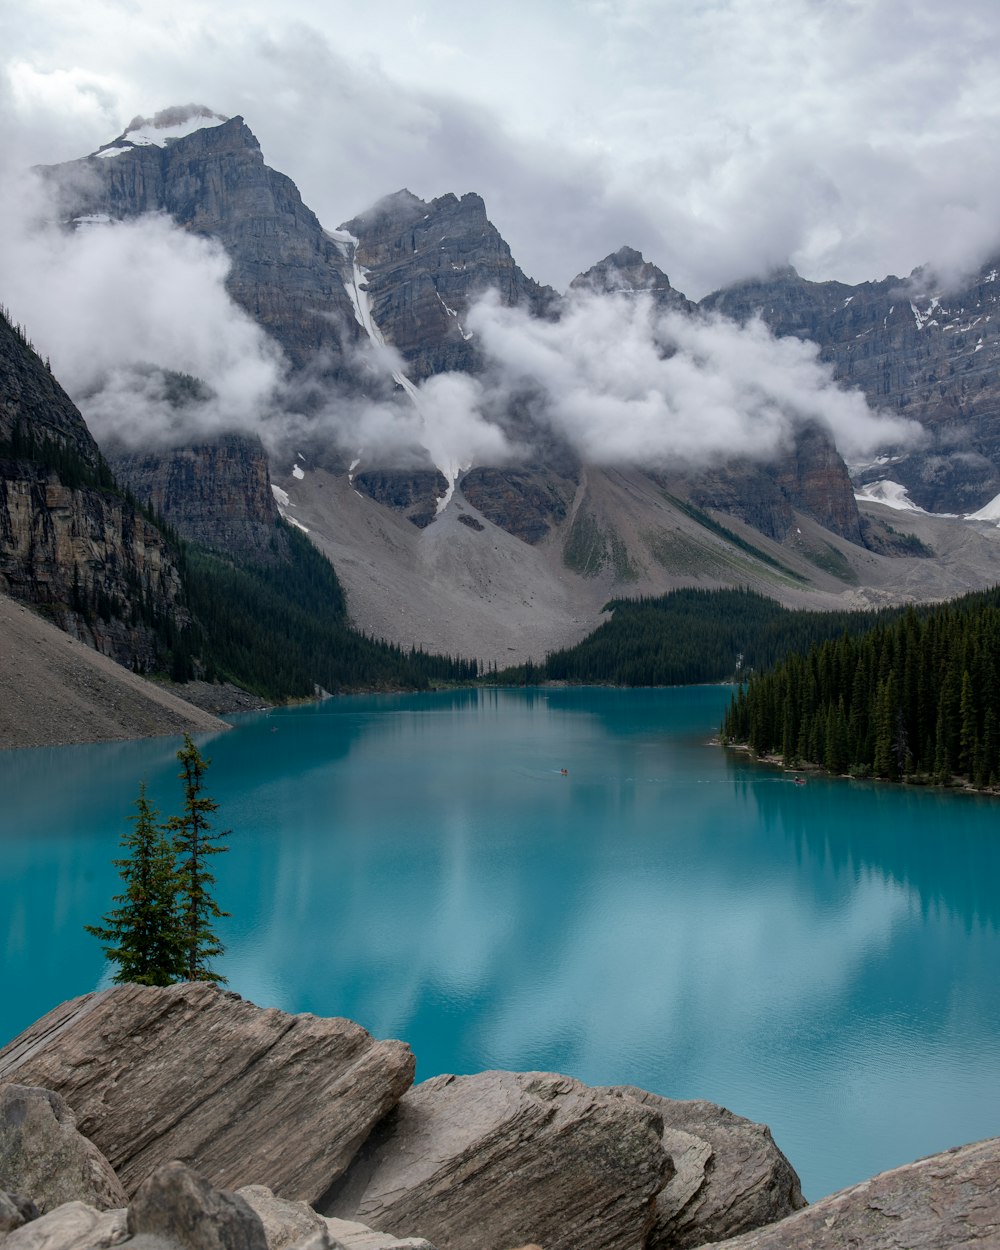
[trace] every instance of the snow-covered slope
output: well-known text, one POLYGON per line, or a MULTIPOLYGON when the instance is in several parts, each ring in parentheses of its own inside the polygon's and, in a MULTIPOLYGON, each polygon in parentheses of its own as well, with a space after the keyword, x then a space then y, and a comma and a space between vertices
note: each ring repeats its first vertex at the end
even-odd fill
POLYGON ((225 122, 228 118, 201 105, 171 107, 157 113, 151 118, 136 116, 122 134, 109 144, 102 146, 94 155, 100 158, 109 158, 118 156, 134 147, 153 146, 163 147, 175 140, 186 136, 197 130, 225 122))

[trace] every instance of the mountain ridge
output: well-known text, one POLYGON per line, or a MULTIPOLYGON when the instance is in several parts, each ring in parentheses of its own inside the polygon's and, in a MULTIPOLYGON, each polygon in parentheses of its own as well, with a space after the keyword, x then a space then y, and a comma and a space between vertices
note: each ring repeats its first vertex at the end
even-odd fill
MULTIPOLYGON (((625 245, 576 278, 564 297, 523 275, 476 192, 424 201, 404 187, 332 230, 324 229, 285 176, 267 168, 250 128, 238 117, 176 138, 161 148, 137 147, 51 169, 45 177, 69 189, 81 182, 81 163, 98 182, 65 216, 100 213, 120 219, 155 207, 183 227, 221 241, 231 261, 229 293, 282 347, 293 373, 311 378, 295 450, 268 449, 277 507, 331 557, 343 579, 353 620, 401 644, 440 645, 462 651, 462 639, 494 637, 481 659, 522 657, 577 640, 598 622, 600 605, 616 593, 659 593, 676 585, 753 585, 795 605, 921 597, 975 588, 999 574, 988 525, 953 533, 944 519, 920 519, 865 499, 861 516, 849 474, 826 429, 806 421, 774 461, 739 453, 709 467, 587 464, 565 434, 540 419, 540 397, 531 386, 512 391, 489 417, 511 447, 535 447, 527 458, 450 458, 421 447, 422 433, 440 414, 440 393, 424 386, 447 376, 486 388, 492 366, 468 317, 485 288, 499 290, 498 309, 518 310, 538 324, 558 325, 570 298, 642 296, 655 302, 657 315, 693 318, 724 315, 738 325, 761 319, 776 333, 811 339, 843 385, 861 384, 873 405, 903 414, 918 411, 932 443, 932 453, 900 452, 892 461, 915 500, 940 505, 959 494, 981 507, 1000 478, 992 461, 992 341, 970 352, 956 332, 974 319, 961 302, 949 310, 954 359, 985 394, 954 414, 961 383, 931 377, 943 359, 938 296, 892 304, 900 279, 865 284, 809 283, 789 269, 715 293, 696 305, 671 287, 666 273, 625 245), (406 463, 332 442, 321 424, 329 408, 377 404, 410 431, 406 463), (730 533, 796 571, 788 579, 732 543, 730 533), (945 564, 940 570, 906 552, 917 531, 945 564), (399 364, 378 364, 383 343, 396 352, 399 364), (504 587, 505 613, 499 613, 489 587, 504 587), (929 387, 945 388, 936 407, 929 387)), ((163 486, 187 452, 164 452, 161 473, 128 480, 147 499, 163 486)), ((876 481, 885 466, 861 468, 860 482, 876 481)))

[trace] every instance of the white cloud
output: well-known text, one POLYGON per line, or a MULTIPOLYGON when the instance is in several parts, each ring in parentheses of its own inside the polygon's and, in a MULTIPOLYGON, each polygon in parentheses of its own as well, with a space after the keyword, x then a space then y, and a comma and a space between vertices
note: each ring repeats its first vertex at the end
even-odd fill
POLYGON ((496 371, 497 384, 512 391, 533 388, 541 398, 536 413, 550 423, 590 462, 667 466, 672 464, 705 465, 744 455, 767 460, 790 445, 797 427, 816 422, 829 431, 844 455, 866 455, 879 446, 914 441, 921 433, 915 423, 871 412, 861 391, 843 389, 834 383, 830 367, 820 362, 816 345, 793 338, 777 338, 758 320, 743 326, 719 317, 691 317, 675 312, 658 313, 651 298, 581 293, 570 299, 560 321, 534 320, 521 310, 502 306, 494 294, 479 302, 466 319, 496 371))
POLYGON ((4 275, 4 299, 80 407, 98 441, 113 436, 132 444, 172 441, 232 429, 263 430, 286 370, 280 350, 230 298, 223 285, 230 265, 221 245, 185 233, 164 216, 148 216, 126 222, 82 226, 71 232, 44 222, 46 200, 32 179, 7 187, 0 215, 0 266, 4 275), (208 388, 179 406, 168 402, 164 371, 192 375, 208 388))
POLYGON ((404 0, 386 0, 361 21, 346 0, 290 0, 281 7, 222 0, 208 10, 191 0, 164 6, 151 0, 95 0, 83 10, 62 0, 38 0, 30 6, 9 6, 0 21, 0 72, 11 107, 3 141, 29 148, 36 161, 67 159, 115 136, 132 116, 193 98, 245 119, 260 138, 267 162, 291 175, 326 225, 337 225, 392 189, 407 185, 423 197, 476 189, 527 272, 557 287, 624 242, 643 249, 690 296, 788 259, 809 277, 857 281, 930 263, 968 267, 999 247, 1000 165, 993 156, 1000 97, 993 52, 1000 37, 1000 10, 993 0, 969 0, 957 9, 928 0, 729 0, 697 5, 671 0, 581 3, 572 11, 514 0, 502 9, 443 1, 417 12, 404 0))

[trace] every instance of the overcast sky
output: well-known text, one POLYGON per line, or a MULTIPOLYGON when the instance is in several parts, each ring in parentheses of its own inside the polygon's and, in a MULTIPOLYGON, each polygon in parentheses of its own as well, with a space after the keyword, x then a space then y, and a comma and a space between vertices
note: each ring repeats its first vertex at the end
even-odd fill
POLYGON ((953 7, 931 0, 508 0, 504 6, 437 0, 423 6, 394 0, 366 6, 334 0, 170 0, 35 0, 0 5, 0 175, 20 163, 47 163, 82 155, 118 135, 133 116, 192 101, 247 119, 269 164, 290 175, 325 225, 333 227, 404 184, 423 198, 475 189, 528 274, 558 287, 625 242, 639 248, 694 299, 734 279, 789 261, 808 277, 854 281, 906 273, 925 260, 946 268, 970 267, 1000 249, 1000 2, 972 0, 953 7))

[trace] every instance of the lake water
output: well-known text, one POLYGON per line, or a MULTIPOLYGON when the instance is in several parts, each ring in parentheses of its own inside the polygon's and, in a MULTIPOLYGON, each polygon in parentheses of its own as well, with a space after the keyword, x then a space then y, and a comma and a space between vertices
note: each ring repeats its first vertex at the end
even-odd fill
MULTIPOLYGON (((234 989, 259 1004, 357 1019, 376 1036, 404 1038, 418 1055, 418 1077, 495 1068, 559 1070, 591 1083, 632 1083, 674 1097, 705 1097, 770 1125, 812 1198, 924 1154, 1000 1131, 1000 802, 813 777, 805 787, 707 744, 729 695, 721 687, 659 690, 466 691, 439 695, 347 698, 240 719, 234 731, 201 742, 211 760, 206 789, 220 804, 220 823, 233 829, 229 853, 215 859, 227 954, 218 965, 234 989)), ((63 999, 97 987, 108 965, 82 925, 99 921, 119 883, 111 862, 142 779, 164 815, 178 809, 176 739, 0 753, 3 854, 0 869, 1 1038, 7 1039, 63 999)))

